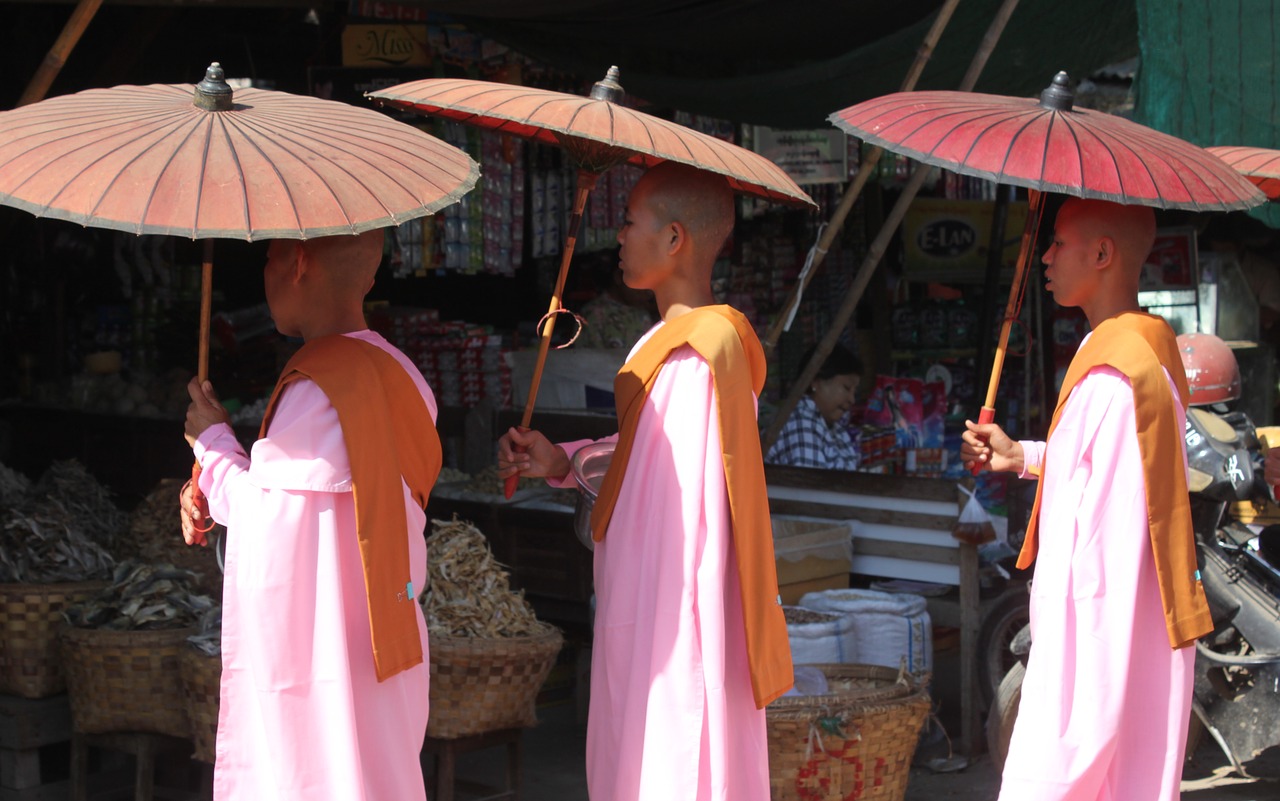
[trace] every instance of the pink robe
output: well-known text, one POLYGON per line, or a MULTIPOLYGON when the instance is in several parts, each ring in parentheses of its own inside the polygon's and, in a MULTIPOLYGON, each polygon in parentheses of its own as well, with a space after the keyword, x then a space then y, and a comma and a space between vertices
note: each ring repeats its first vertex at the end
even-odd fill
MULTIPOLYGON (((1147 506, 1132 392, 1127 377, 1110 367, 1098 367, 1081 380, 1068 399, 1048 449, 1038 554, 1031 590, 1032 647, 1000 792, 1000 801, 1175 801, 1177 797, 1190 712, 1195 648, 1170 649, 1147 524, 1147 506)), ((1046 451, 1044 443, 1022 442, 1028 471, 1041 463, 1046 451)), ((1185 457, 1170 469, 1186 470, 1185 457)), ((1178 407, 1179 432, 1186 416, 1178 407)))
MULTIPOLYGON (((419 757, 428 718, 427 628, 418 608, 424 663, 379 683, 375 676, 362 565, 356 535, 350 467, 336 412, 316 385, 304 378, 285 388, 266 437, 256 442, 248 459, 228 425, 211 426, 199 439, 194 450, 203 467, 200 485, 208 496, 213 518, 228 527, 224 583, 222 653, 223 665, 214 788, 218 801, 409 801, 426 798, 419 757)), ((425 516, 404 486, 413 586, 423 588, 426 576, 425 516)), ((380 336, 366 331, 351 334, 393 353, 414 378, 434 420, 437 411, 433 395, 413 365, 380 336)))
MULTIPOLYGON (((594 547, 596 603, 587 744, 587 784, 592 801, 767 801, 769 797, 765 712, 755 707, 750 680, 712 374, 705 360, 687 345, 671 353, 641 411, 630 461, 605 539, 594 547)), ((586 441, 563 444, 570 456, 586 441)))

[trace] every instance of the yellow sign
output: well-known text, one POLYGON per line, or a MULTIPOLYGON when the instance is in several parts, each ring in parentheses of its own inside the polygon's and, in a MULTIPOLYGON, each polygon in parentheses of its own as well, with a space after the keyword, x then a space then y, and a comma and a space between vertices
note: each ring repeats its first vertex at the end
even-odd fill
POLYGON ((343 65, 360 67, 413 66, 427 66, 431 63, 430 51, 427 41, 427 25, 365 24, 351 24, 344 28, 342 36, 343 65))
MULTIPOLYGON (((917 198, 905 214, 902 232, 905 260, 905 276, 910 280, 953 282, 971 282, 983 280, 987 266, 994 202, 978 200, 951 200, 935 198, 917 198)), ((1003 269, 1012 269, 1018 254, 1027 212, 1027 204, 1023 202, 1009 203, 1005 224, 1001 264, 1003 269)))

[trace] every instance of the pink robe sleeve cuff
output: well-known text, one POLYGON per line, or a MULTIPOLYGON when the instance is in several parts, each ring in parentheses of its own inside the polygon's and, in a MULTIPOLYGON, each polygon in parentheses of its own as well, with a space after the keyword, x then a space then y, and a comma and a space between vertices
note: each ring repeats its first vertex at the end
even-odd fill
POLYGON ((1045 443, 1041 441, 1018 441, 1023 450, 1023 469, 1019 474, 1019 478, 1039 478, 1044 454, 1045 443))

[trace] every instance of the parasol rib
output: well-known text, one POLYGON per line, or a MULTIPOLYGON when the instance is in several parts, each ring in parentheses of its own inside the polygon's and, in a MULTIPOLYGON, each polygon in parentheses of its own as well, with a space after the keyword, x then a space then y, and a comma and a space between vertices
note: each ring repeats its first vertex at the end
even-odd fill
MULTIPOLYGON (((234 174, 241 189, 241 200, 242 218, 246 229, 250 228, 252 219, 245 172, 237 148, 234 146, 227 121, 220 114, 211 119, 211 128, 216 125, 226 145, 234 166, 234 174)), ((294 218, 298 219, 297 211, 294 207, 294 218)), ((297 220, 301 229, 301 221, 297 220)), ((199 218, 197 213, 197 224, 199 218)))

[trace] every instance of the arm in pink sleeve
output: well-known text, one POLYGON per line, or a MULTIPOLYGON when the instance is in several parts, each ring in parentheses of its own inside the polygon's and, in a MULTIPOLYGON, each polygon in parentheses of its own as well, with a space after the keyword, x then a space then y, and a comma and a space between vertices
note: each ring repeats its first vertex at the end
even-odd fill
POLYGON ((193 452, 202 469, 199 484, 208 501, 211 515, 216 522, 226 525, 230 519, 230 498, 234 493, 235 485, 248 480, 249 458, 236 438, 230 425, 221 423, 205 429, 193 447, 193 452))
MULTIPOLYGON (((617 433, 598 440, 585 439, 560 443, 554 443, 564 450, 571 461, 578 450, 596 442, 616 442, 618 438, 617 433)), ((571 470, 565 476, 559 479, 549 477, 545 480, 549 486, 556 488, 576 488, 576 483, 571 470)))

